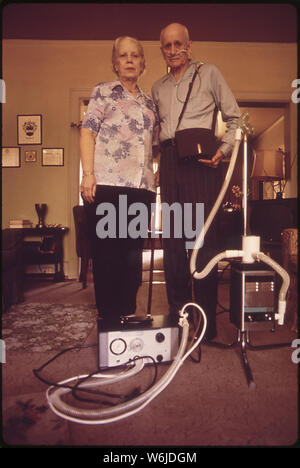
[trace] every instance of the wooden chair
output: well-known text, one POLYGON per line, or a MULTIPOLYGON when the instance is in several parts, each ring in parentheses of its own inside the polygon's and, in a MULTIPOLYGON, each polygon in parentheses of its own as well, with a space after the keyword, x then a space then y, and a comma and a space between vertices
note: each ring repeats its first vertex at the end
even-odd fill
POLYGON ((297 323, 298 301, 298 289, 297 285, 298 281, 298 229, 294 228, 288 228, 283 230, 282 235, 282 246, 283 266, 290 275, 290 287, 288 292, 287 301, 287 317, 286 321, 290 324, 292 330, 297 332, 298 328, 297 323))
POLYGON ((81 266, 79 280, 82 284, 84 290, 87 286, 87 276, 89 261, 92 256, 91 253, 91 241, 89 240, 86 214, 84 206, 80 205, 73 206, 73 214, 75 227, 76 239, 76 252, 81 261, 81 266))

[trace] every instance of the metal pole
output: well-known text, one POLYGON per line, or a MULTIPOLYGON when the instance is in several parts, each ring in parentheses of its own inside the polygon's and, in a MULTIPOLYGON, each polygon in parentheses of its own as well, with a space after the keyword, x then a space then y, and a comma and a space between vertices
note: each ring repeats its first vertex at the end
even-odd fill
POLYGON ((244 224, 244 236, 248 235, 247 234, 247 135, 245 131, 244 135, 243 156, 243 189, 242 187, 243 196, 242 196, 244 224))

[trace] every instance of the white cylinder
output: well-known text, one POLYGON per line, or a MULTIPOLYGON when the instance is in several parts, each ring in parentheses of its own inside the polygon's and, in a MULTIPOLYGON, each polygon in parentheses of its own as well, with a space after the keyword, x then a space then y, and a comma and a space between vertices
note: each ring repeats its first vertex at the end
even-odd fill
POLYGON ((242 261, 244 263, 254 263, 255 259, 256 258, 252 255, 259 252, 260 252, 260 237, 258 236, 243 236, 242 239, 242 249, 244 253, 242 261))

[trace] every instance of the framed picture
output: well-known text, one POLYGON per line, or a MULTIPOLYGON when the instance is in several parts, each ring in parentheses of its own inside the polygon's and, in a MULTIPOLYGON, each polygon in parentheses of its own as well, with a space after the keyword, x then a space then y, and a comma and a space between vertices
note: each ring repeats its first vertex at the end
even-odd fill
POLYGON ((62 148, 43 148, 42 151, 42 166, 63 166, 64 164, 64 149, 62 148))
POLYGON ((18 145, 38 145, 42 144, 42 115, 17 115, 17 127, 18 141, 18 145))
POLYGON ((2 167, 19 167, 21 166, 20 157, 20 148, 18 147, 2 147, 2 167))
POLYGON ((25 151, 25 162, 36 162, 37 160, 37 151, 35 150, 28 150, 30 151, 25 151))

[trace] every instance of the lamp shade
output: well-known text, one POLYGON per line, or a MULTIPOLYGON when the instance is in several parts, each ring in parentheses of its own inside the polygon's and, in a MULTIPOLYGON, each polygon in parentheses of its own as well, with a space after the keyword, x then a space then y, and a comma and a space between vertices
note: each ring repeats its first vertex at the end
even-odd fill
POLYGON ((255 180, 262 181, 273 181, 280 180, 284 179, 284 153, 279 150, 258 150, 254 152, 254 160, 251 177, 255 180))

